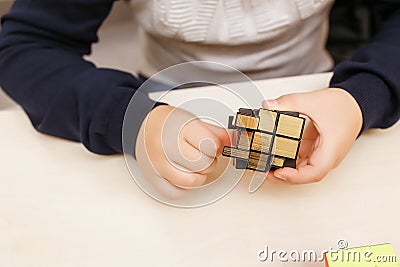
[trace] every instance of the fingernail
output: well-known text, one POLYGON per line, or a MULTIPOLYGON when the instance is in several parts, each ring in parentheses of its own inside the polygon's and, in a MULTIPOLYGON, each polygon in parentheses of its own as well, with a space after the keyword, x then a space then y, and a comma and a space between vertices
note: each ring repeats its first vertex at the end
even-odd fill
POLYGON ((277 179, 278 178, 282 180, 286 180, 286 178, 280 173, 274 173, 274 175, 277 179))

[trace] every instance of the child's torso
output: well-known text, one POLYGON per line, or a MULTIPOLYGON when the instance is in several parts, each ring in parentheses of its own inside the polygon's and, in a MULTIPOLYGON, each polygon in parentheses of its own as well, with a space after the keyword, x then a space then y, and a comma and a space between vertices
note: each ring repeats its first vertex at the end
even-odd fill
POLYGON ((261 71, 271 73, 265 77, 298 74, 319 71, 329 68, 332 63, 325 50, 325 46, 328 24, 327 19, 332 0, 188 0, 135 0, 133 4, 136 18, 144 33, 143 48, 145 52, 144 59, 153 69, 144 72, 154 72, 169 65, 192 60, 212 60, 230 65, 248 73, 261 71), (283 66, 290 62, 301 65, 297 67, 283 66), (306 57, 309 63, 300 62, 299 53, 303 61, 306 57))

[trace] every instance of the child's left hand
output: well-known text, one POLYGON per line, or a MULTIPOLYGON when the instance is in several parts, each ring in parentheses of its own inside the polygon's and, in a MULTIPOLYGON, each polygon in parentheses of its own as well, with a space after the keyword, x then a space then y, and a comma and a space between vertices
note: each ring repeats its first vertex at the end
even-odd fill
POLYGON ((329 88, 311 92, 292 94, 282 96, 275 100, 263 101, 263 108, 287 111, 297 111, 309 117, 311 121, 305 129, 301 143, 297 163, 297 169, 287 167, 273 171, 268 174, 267 179, 278 181, 284 181, 295 184, 302 184, 320 181, 327 175, 329 171, 336 167, 343 159, 356 139, 362 127, 363 119, 361 110, 355 99, 345 90, 338 88, 329 88))

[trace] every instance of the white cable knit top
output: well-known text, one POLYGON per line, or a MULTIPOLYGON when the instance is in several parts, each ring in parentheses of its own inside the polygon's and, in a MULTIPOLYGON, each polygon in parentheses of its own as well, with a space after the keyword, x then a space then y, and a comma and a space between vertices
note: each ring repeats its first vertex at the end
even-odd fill
POLYGON ((296 75, 325 71, 332 68, 332 60, 325 48, 328 29, 328 16, 333 0, 133 0, 135 15, 141 30, 142 62, 140 66, 140 71, 148 76, 164 68, 175 64, 189 61, 200 60, 214 61, 229 65, 242 71, 254 79, 296 75))

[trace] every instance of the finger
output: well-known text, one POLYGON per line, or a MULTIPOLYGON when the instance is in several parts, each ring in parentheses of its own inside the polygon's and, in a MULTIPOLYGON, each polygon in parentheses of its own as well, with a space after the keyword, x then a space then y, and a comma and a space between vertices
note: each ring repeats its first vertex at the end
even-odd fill
POLYGON ((296 164, 297 168, 299 168, 307 165, 309 158, 305 158, 303 159, 299 159, 296 164))
POLYGON ((315 140, 319 135, 320 134, 315 125, 313 122, 308 122, 305 127, 303 133, 303 139, 315 140))
MULTIPOLYGON (((214 125, 207 123, 203 122, 206 127, 215 135, 217 136, 217 137, 221 142, 221 146, 230 146, 232 142, 231 143, 231 138, 227 130, 227 129, 214 125)), ((222 153, 222 150, 221 151, 222 153)))
POLYGON ((179 145, 179 153, 174 153, 176 154, 171 155, 171 161, 177 164, 177 169, 180 166, 184 167, 184 169, 192 172, 196 172, 202 174, 207 174, 211 172, 214 168, 216 164, 216 158, 212 158, 201 152, 183 140, 179 145))
POLYGON ((207 175, 213 172, 216 168, 218 162, 217 158, 214 158, 210 165, 208 166, 203 170, 198 171, 198 173, 207 175))
POLYGON ((299 161, 300 159, 309 158, 315 148, 315 144, 316 140, 302 140, 300 143, 299 151, 298 156, 299 161))
POLYGON ((139 132, 136 144, 136 150, 137 162, 142 178, 146 180, 149 184, 153 186, 155 190, 165 198, 173 200, 177 200, 183 198, 188 192, 188 190, 184 190, 172 184, 172 183, 161 177, 159 173, 150 159, 150 155, 145 145, 144 132, 144 127, 142 126, 139 132))
POLYGON ((185 170, 183 166, 178 167, 174 164, 169 163, 168 161, 164 161, 165 163, 161 165, 161 167, 157 169, 159 175, 163 178, 167 180, 171 183, 179 187, 197 187, 203 185, 207 179, 207 175, 198 173, 192 172, 188 170, 185 170))
POLYGON ((274 171, 269 171, 269 172, 266 177, 266 180, 270 181, 272 183, 280 183, 278 184, 286 183, 286 181, 278 178, 274 176, 274 171))
POLYGON ((319 134, 315 127, 314 127, 313 123, 308 123, 304 131, 302 139, 300 143, 300 146, 298 156, 299 159, 309 158, 314 150, 319 141, 319 134))
POLYGON ((310 183, 319 181, 333 168, 334 164, 331 159, 335 159, 335 149, 334 144, 329 144, 325 142, 321 138, 321 140, 317 148, 313 152, 308 161, 306 165, 300 166, 296 169, 286 167, 275 171, 274 176, 278 178, 282 179, 294 184, 299 184, 310 183))
POLYGON ((194 120, 187 125, 182 131, 182 138, 196 149, 200 151, 210 157, 215 158, 222 149, 223 148, 222 143, 218 137, 207 127, 199 120, 194 120))

